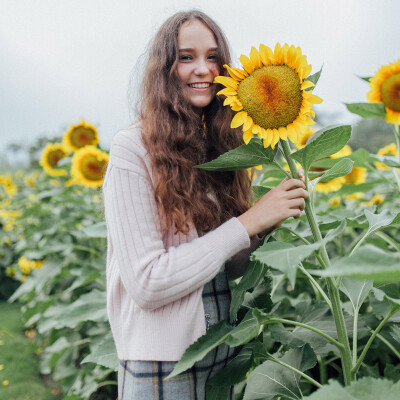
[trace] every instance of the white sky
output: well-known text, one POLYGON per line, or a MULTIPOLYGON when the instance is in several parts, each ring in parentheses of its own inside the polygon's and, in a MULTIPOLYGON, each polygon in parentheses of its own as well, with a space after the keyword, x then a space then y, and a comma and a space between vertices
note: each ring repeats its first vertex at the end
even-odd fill
POLYGON ((276 42, 299 45, 316 72, 324 64, 323 74, 314 93, 325 100, 313 109, 329 114, 340 113, 337 123, 355 122, 359 119, 347 112, 342 102, 365 102, 368 85, 354 75, 371 76, 383 65, 400 59, 400 0, 206 0, 200 1, 166 0, 0 0, 0 151, 10 142, 32 143, 35 137, 61 135, 70 123, 78 123, 82 118, 97 126, 102 147, 108 149, 113 135, 130 122, 126 95, 130 73, 136 62, 160 24, 174 12, 184 9, 197 8, 203 10, 219 23, 228 38, 233 51, 233 61, 239 66, 237 59, 241 54, 248 54, 252 45, 257 47, 261 43, 273 48, 276 42))

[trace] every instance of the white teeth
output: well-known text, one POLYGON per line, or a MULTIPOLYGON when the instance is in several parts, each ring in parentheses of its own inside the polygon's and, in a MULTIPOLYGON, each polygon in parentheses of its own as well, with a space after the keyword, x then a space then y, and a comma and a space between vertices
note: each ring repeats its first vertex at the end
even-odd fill
POLYGON ((210 83, 195 83, 193 84, 189 84, 190 87, 197 88, 208 88, 210 85, 210 83))

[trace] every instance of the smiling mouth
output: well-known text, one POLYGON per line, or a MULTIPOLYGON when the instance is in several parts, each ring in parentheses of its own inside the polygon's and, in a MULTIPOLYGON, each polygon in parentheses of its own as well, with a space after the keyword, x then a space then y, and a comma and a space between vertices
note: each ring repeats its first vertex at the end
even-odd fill
POLYGON ((209 83, 191 83, 193 84, 188 84, 188 86, 193 88, 202 89, 210 87, 211 84, 209 83))

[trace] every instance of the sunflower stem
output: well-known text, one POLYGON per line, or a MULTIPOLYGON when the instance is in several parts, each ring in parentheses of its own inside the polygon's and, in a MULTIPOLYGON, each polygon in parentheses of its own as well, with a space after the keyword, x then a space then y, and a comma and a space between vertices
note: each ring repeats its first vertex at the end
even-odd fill
MULTIPOLYGON (((398 162, 400 163, 400 132, 399 125, 393 124, 391 124, 392 128, 393 129, 396 143, 397 153, 398 162)), ((394 174, 394 175, 400 191, 400 178, 399 169, 397 168, 393 168, 392 166, 392 170, 394 174)))
MULTIPOLYGON (((351 371, 352 371, 352 360, 350 346, 346 327, 338 288, 333 278, 327 278, 328 291, 332 306, 332 312, 334 319, 338 336, 338 341, 343 345, 340 349, 342 367, 345 384, 346 386, 350 384, 353 379, 351 371)), ((307 198, 305 202, 306 202, 305 212, 315 241, 322 241, 322 236, 316 221, 312 207, 310 205, 309 198, 307 198)), ((291 150, 288 142, 284 140, 280 140, 280 143, 293 177, 299 179, 298 171, 295 163, 291 156, 291 150)), ((324 244, 322 244, 320 250, 320 261, 322 261, 322 268, 329 268, 330 262, 326 248, 324 244)))

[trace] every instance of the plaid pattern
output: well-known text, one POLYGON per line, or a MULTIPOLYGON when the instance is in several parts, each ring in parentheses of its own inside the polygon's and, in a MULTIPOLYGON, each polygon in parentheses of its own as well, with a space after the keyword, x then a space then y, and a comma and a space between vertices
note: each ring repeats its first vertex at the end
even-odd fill
MULTIPOLYGON (((205 400, 205 387, 206 381, 222 369, 233 356, 233 350, 223 344, 206 355, 204 359, 196 363, 192 368, 177 376, 166 381, 162 381, 173 369, 177 362, 159 361, 120 361, 118 376, 118 382, 119 400, 205 400)), ((220 272, 214 279, 205 285, 202 293, 207 327, 223 319, 229 320, 230 294, 225 272, 220 272)), ((233 400, 233 391, 232 389, 228 400, 233 400)))

